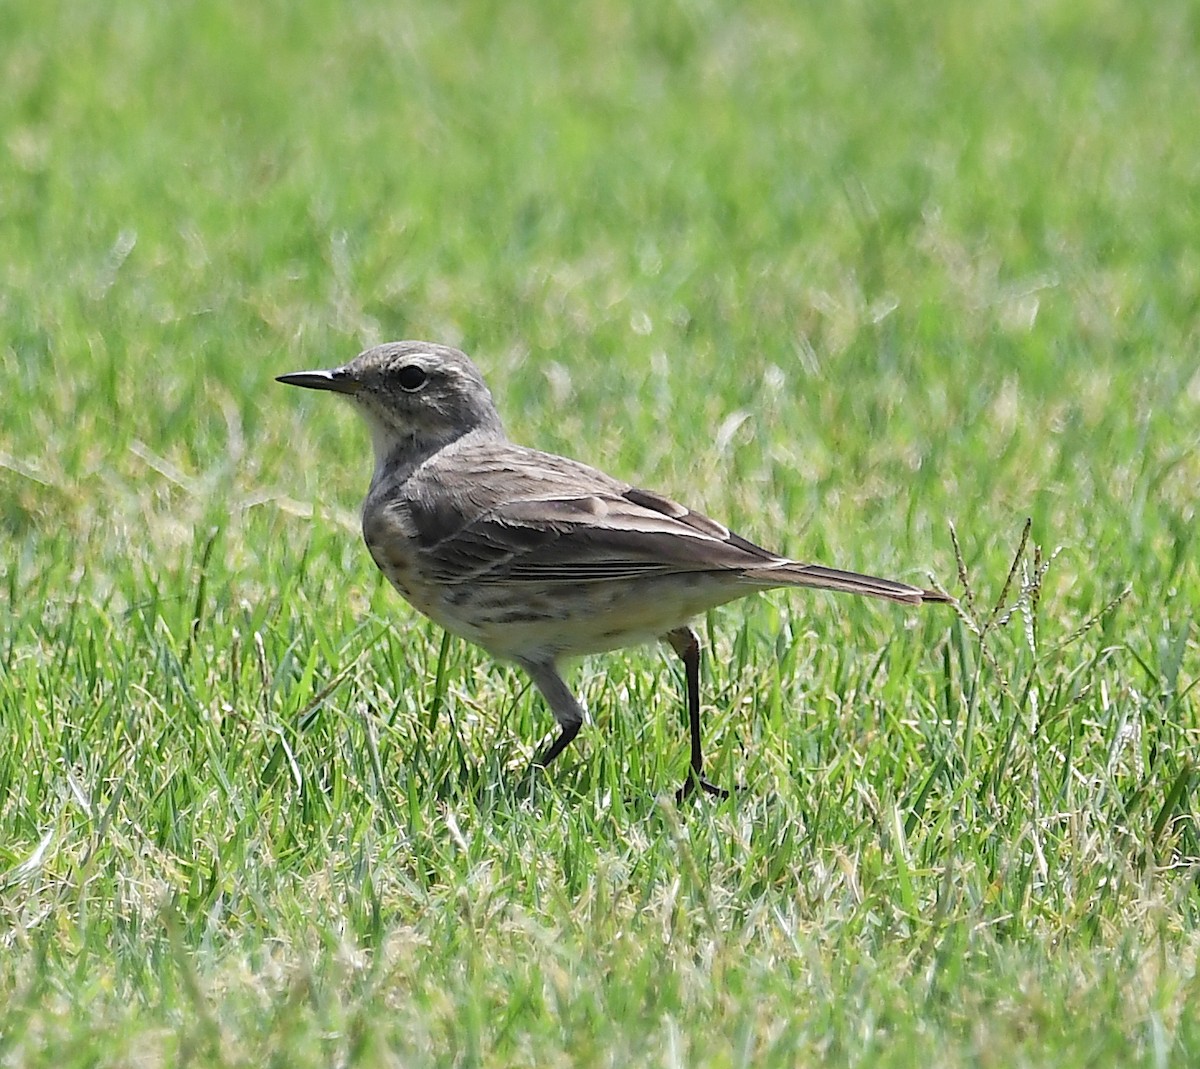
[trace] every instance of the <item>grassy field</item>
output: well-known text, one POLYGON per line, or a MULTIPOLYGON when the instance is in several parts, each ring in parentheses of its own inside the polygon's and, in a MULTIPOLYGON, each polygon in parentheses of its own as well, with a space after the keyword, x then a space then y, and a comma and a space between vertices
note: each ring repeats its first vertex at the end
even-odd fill
POLYGON ((119 1066, 1167 1066, 1200 1065, 1199 556, 1195 534, 1200 467, 1199 20, 1195 4, 866 2, 452 3, 15 0, 0 11, 0 901, 0 1066, 119 1066), (276 373, 342 363, 368 344, 407 336, 460 344, 478 359, 514 439, 573 454, 688 503, 789 554, 950 589, 959 613, 781 592, 716 611, 705 622, 704 713, 712 779, 746 788, 728 801, 670 801, 688 760, 677 665, 654 647, 583 661, 572 675, 593 719, 550 775, 516 786, 551 718, 522 676, 419 619, 378 577, 355 526, 370 471, 367 434, 344 406, 274 384, 276 373))

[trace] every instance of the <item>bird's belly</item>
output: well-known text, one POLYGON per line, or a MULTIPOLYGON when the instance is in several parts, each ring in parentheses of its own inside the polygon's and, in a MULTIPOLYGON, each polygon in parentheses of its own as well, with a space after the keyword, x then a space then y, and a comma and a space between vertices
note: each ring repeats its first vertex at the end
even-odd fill
POLYGON ((521 659, 541 655, 569 656, 595 653, 652 641, 710 608, 753 592, 753 587, 732 585, 728 574, 717 576, 695 573, 646 579, 567 584, 508 583, 458 584, 438 590, 396 587, 416 608, 453 633, 473 641, 500 658, 521 659))

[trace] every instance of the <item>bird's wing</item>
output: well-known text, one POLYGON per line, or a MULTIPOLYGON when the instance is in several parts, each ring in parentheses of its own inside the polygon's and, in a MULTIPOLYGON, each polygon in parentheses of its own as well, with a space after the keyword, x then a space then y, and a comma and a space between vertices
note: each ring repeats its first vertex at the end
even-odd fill
POLYGON ((785 560, 734 534, 711 519, 648 491, 630 488, 623 491, 523 499, 500 504, 452 530, 445 514, 423 516, 419 508, 412 515, 423 544, 423 567, 440 581, 481 583, 523 581, 575 583, 683 572, 730 571, 780 567, 785 560))
POLYGON ((849 592, 913 604, 948 600, 945 595, 899 582, 791 560, 760 547, 713 520, 659 494, 627 485, 576 461, 507 445, 493 457, 476 450, 471 456, 475 474, 489 477, 461 481, 452 493, 448 481, 441 479, 436 492, 411 491, 404 497, 405 527, 418 545, 422 572, 442 584, 519 582, 580 583, 643 578, 667 574, 727 572, 758 588, 793 585, 849 592))

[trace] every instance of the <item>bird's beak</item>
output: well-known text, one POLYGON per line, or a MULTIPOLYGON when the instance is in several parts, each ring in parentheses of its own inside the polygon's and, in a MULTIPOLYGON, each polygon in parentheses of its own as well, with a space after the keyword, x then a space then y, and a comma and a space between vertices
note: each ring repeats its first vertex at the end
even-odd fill
POLYGON ((328 370, 320 370, 297 372, 277 376, 277 381, 287 384, 312 389, 330 391, 345 394, 353 394, 359 391, 360 383, 343 368, 328 370))

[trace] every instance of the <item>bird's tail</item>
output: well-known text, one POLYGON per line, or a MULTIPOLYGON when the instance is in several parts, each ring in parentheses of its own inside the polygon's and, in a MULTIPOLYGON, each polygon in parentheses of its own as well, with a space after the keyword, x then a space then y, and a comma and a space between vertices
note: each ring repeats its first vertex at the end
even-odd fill
POLYGON ((943 593, 892 580, 796 561, 782 561, 778 566, 747 569, 743 574, 750 580, 774 586, 800 586, 870 596, 907 604, 948 603, 955 599, 943 593))

